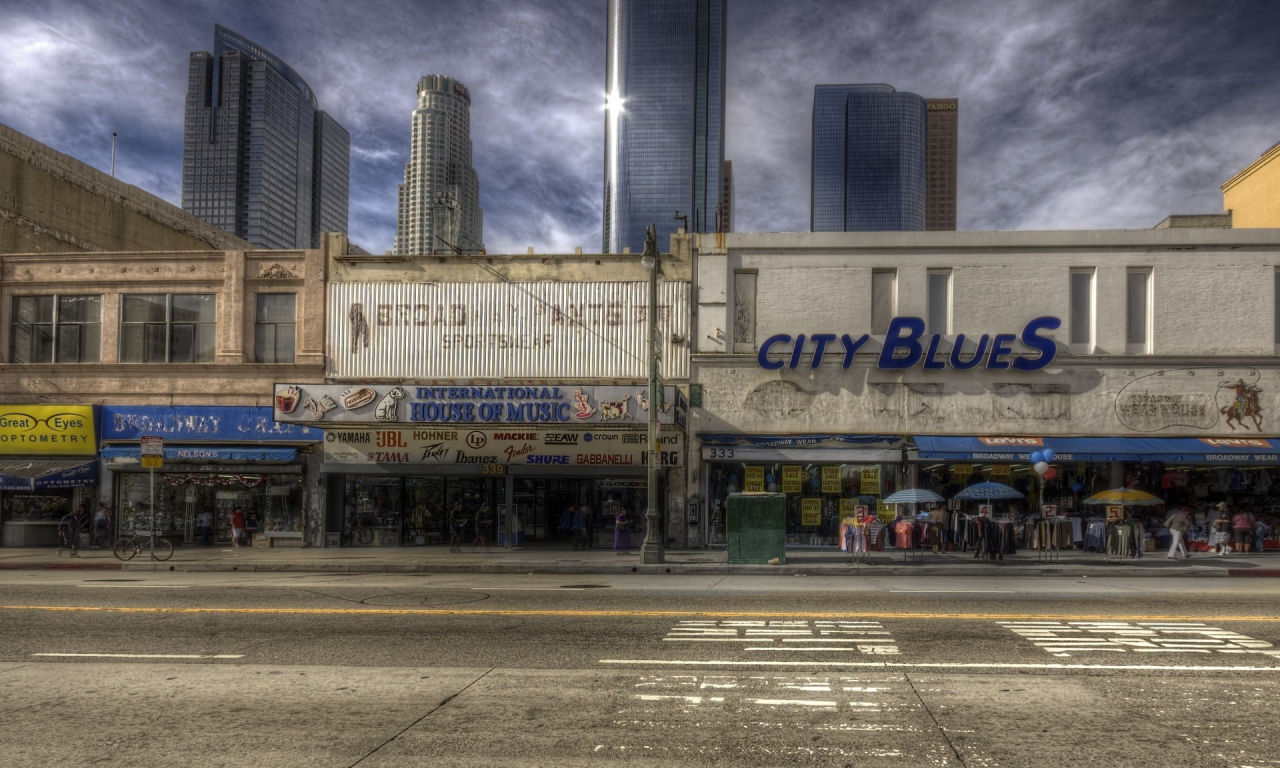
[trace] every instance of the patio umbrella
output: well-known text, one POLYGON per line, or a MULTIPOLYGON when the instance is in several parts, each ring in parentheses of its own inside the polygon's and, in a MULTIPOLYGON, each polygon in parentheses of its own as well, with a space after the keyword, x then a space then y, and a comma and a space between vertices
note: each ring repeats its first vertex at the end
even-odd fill
POLYGON ((1163 500, 1149 493, 1138 490, 1122 488, 1100 492, 1080 503, 1099 505, 1148 506, 1164 504, 1163 500))
POLYGON ((963 500, 991 500, 1018 499, 1023 498, 1024 494, 1009 486, 1000 483, 990 482, 982 482, 968 487, 956 494, 955 498, 963 500))
POLYGON ((945 500, 942 496, 926 489, 906 489, 892 494, 883 500, 886 503, 920 503, 941 502, 945 500))

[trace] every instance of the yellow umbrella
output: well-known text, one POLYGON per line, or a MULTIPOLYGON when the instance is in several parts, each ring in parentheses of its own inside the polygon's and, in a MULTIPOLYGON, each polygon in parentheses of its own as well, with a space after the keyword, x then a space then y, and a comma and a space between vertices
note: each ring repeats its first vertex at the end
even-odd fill
POLYGON ((1120 488, 1101 492, 1083 501, 1082 504, 1111 505, 1126 505, 1146 506, 1164 504, 1164 501, 1149 493, 1135 489, 1120 488))

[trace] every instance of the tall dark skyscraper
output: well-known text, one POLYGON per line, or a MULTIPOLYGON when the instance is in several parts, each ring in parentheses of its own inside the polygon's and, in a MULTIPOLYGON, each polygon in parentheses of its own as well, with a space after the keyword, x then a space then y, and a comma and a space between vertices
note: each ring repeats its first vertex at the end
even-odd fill
POLYGON ((182 205, 183 209, 264 249, 315 248, 323 231, 347 232, 349 192, 349 134, 330 115, 318 109, 316 98, 304 80, 279 58, 253 42, 220 25, 215 27, 214 53, 194 52, 189 57, 189 77, 185 113, 182 205))
POLYGON ((928 114, 928 125, 927 130, 926 231, 956 231, 957 152, 958 134, 958 99, 926 99, 928 114))
POLYGON ((915 94, 898 92, 886 84, 860 85, 818 85, 815 89, 811 170, 811 231, 924 231, 926 220, 926 189, 927 111, 925 99, 915 94))
POLYGON ((725 27, 727 0, 608 0, 606 52, 606 106, 603 253, 620 253, 625 247, 640 252, 648 224, 657 224, 659 248, 666 249, 670 235, 683 223, 673 220, 676 212, 687 217, 689 231, 712 232, 716 229, 723 192, 721 176, 724 161, 725 27))

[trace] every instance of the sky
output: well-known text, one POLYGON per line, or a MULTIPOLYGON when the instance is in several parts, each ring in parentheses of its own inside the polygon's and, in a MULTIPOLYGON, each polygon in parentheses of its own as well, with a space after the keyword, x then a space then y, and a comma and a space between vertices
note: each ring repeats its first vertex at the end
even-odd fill
MULTIPOLYGON (((988 0, 980 3, 955 0, 729 0, 725 157, 734 164, 736 231, 807 231, 811 108, 815 84, 883 82, 923 96, 959 98, 959 229, 970 230, 1150 228, 1169 214, 1221 211, 1220 185, 1280 140, 1280 44, 1280 4, 1270 0, 988 0)), ((180 205, 183 108, 189 51, 212 51, 214 24, 226 25, 283 58, 309 83, 321 104, 351 133, 350 237, 372 253, 393 247, 397 190, 408 154, 417 78, 424 73, 447 74, 467 84, 472 96, 471 130, 489 253, 600 250, 603 169, 605 0, 274 0, 265 3, 236 0, 0 0, 0 122, 105 171, 110 165, 110 132, 119 132, 116 177, 180 205)))

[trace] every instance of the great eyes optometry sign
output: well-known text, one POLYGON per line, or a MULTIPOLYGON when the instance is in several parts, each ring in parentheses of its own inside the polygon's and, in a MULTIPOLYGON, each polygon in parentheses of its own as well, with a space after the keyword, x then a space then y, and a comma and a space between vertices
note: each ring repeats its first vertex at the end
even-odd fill
MULTIPOLYGON (((925 337, 925 322, 920 318, 896 317, 890 323, 882 346, 878 353, 876 367, 885 370, 904 370, 920 365, 926 370, 968 370, 982 366, 990 370, 1038 371, 1050 365, 1056 357, 1057 349, 1055 341, 1043 334, 1061 328, 1060 318, 1042 317, 1028 322, 1019 333, 982 334, 975 342, 964 334, 957 334, 949 344, 941 333, 925 337), (1014 348, 1019 343, 1025 351, 1014 348)), ((818 369, 827 357, 840 357, 842 369, 850 368, 858 352, 872 340, 868 333, 854 339, 848 334, 819 333, 795 336, 780 334, 769 337, 759 346, 758 363, 763 369, 799 368, 805 354, 810 354, 809 367, 818 369)))

